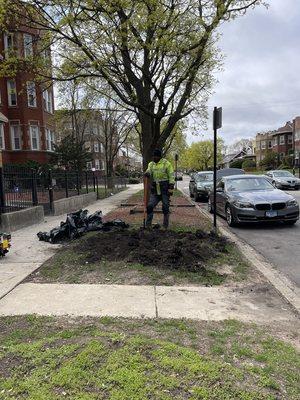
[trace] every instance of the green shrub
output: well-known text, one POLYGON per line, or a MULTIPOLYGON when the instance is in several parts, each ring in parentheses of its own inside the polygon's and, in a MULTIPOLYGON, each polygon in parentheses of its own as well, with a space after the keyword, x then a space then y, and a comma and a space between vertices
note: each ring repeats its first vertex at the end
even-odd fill
POLYGON ((230 168, 237 168, 241 169, 242 168, 243 160, 244 159, 238 159, 234 160, 234 161, 230 163, 230 168))
POLYGON ((247 159, 243 161, 242 166, 243 169, 252 169, 256 168, 256 163, 255 161, 250 159, 247 159))
POLYGON ((140 179, 139 178, 135 178, 131 177, 130 179, 129 177, 128 183, 131 184, 139 184, 140 183, 140 179))

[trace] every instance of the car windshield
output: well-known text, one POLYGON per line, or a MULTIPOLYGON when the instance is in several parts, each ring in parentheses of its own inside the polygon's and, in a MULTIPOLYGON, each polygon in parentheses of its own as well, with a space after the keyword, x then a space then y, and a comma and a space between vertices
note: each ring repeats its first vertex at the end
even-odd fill
POLYGON ((205 181, 212 181, 213 179, 213 173, 209 173, 207 174, 199 174, 195 175, 195 180, 196 182, 205 181))
POLYGON ((242 179, 231 179, 227 181, 227 191, 234 191, 241 192, 245 191, 262 190, 274 190, 274 189, 273 185, 264 178, 246 178, 242 179))
POLYGON ((278 172, 273 172, 274 177, 293 177, 293 173, 292 175, 289 171, 276 171, 278 172))

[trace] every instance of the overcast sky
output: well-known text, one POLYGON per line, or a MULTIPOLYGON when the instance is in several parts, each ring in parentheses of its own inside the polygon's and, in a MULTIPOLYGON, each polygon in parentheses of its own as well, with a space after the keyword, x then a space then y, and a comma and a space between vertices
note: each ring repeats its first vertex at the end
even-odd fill
MULTIPOLYGON (((267 11, 264 7, 259 7, 254 10, 250 10, 247 15, 223 25, 222 30, 223 36, 219 44, 226 57, 224 61, 224 70, 217 77, 219 82, 215 87, 215 93, 209 101, 209 110, 211 114, 213 106, 223 106, 223 127, 219 132, 228 145, 241 137, 253 137, 257 132, 277 128, 300 114, 300 0, 269 0, 270 7, 267 11)), ((203 137, 211 137, 211 124, 210 129, 203 137)), ((200 140, 189 135, 189 141, 200 140)))

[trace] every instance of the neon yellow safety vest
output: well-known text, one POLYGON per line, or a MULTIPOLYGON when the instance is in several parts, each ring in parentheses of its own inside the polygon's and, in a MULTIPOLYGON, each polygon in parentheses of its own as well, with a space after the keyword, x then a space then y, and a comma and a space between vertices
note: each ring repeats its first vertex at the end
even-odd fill
POLYGON ((153 161, 149 163, 148 167, 146 172, 151 174, 152 181, 156 183, 157 193, 158 194, 160 194, 160 187, 159 182, 165 181, 169 181, 170 185, 175 183, 174 175, 174 171, 171 163, 166 159, 162 158, 157 164, 153 161))

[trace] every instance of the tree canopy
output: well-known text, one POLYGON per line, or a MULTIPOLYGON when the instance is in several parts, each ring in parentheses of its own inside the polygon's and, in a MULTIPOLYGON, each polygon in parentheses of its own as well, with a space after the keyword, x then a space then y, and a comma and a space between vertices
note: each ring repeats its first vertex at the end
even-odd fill
MULTIPOLYGON (((200 141, 192 143, 186 150, 183 155, 183 159, 181 162, 181 164, 184 168, 198 171, 209 170, 213 168, 213 140, 206 140, 204 141, 200 141)), ((223 140, 219 138, 217 149, 217 162, 220 162, 222 160, 223 146, 223 140)))
POLYGON ((36 27, 41 31, 44 45, 39 46, 43 49, 50 45, 55 53, 54 68, 49 68, 49 61, 40 62, 33 57, 33 65, 40 67, 40 76, 51 79, 54 73, 56 80, 87 79, 102 93, 99 79, 109 85, 123 105, 136 114, 141 126, 141 144, 145 165, 148 161, 155 147, 163 148, 177 123, 192 113, 198 113, 202 118, 205 114, 205 105, 213 83, 213 73, 220 63, 220 53, 216 50, 217 29, 223 22, 244 14, 247 10, 263 3, 263 0, 87 0, 30 0, 22 1, 0 0, 1 10, 0 19, 19 21, 24 25, 36 27))

